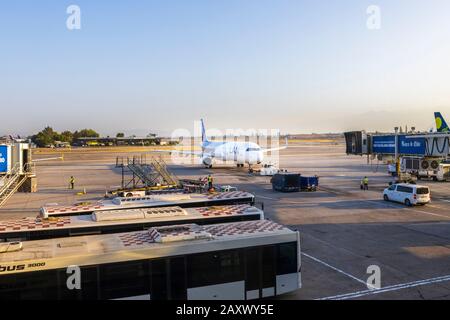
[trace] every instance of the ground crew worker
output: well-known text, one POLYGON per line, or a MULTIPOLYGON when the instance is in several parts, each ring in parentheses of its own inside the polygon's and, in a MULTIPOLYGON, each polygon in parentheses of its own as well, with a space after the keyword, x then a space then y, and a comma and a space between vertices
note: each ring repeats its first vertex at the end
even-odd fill
POLYGON ((69 188, 73 190, 74 189, 75 179, 73 176, 71 176, 69 182, 70 187, 69 188))
POLYGON ((365 176, 362 180, 362 184, 364 192, 365 191, 367 191, 369 187, 368 188, 369 182, 369 180, 367 176, 365 176))
POLYGON ((213 179, 211 175, 208 175, 207 179, 208 185, 208 190, 211 190, 213 187, 213 179))

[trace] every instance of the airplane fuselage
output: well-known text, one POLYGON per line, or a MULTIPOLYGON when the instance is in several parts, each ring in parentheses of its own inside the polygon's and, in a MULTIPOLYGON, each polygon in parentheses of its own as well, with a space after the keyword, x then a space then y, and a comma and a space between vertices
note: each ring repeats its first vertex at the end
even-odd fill
POLYGON ((215 159, 223 161, 232 161, 239 165, 249 164, 248 165, 260 164, 263 160, 263 153, 261 148, 258 144, 251 142, 215 142, 205 141, 202 145, 203 156, 202 157, 202 163, 207 166, 212 165, 212 160, 215 159))

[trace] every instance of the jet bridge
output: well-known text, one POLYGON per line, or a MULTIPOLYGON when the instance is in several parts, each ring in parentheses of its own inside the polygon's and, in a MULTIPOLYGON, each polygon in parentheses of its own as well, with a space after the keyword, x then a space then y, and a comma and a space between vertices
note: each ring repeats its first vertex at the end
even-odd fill
POLYGON ((36 192, 37 188, 37 183, 34 165, 31 159, 31 147, 29 143, 12 141, 10 142, 0 144, 0 206, 4 205, 17 191, 28 192, 36 192))
POLYGON ((364 131, 345 132, 346 144, 346 153, 354 155, 368 155, 377 156, 380 160, 384 158, 395 157, 412 156, 426 158, 448 158, 450 154, 450 133, 418 133, 383 134, 375 133, 369 134, 364 131))

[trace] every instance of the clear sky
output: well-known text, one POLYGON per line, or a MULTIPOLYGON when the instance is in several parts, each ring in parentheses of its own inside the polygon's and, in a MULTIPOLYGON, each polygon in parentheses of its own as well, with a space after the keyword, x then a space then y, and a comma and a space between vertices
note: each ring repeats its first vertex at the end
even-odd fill
POLYGON ((440 110, 450 119, 450 0, 341 0, 152 0, 110 1, 16 0, 1 2, 0 7, 0 101, 1 117, 0 134, 12 133, 29 134, 49 124, 57 130, 91 127, 106 135, 122 131, 128 134, 145 134, 151 131, 166 134, 177 128, 192 128, 194 120, 204 117, 209 127, 222 128, 278 128, 285 132, 333 132, 357 129, 388 130, 397 125, 413 125, 421 129, 429 129, 434 125, 432 112, 440 110), (76 3, 81 9, 81 30, 69 31, 66 27, 66 7, 76 3), (371 3, 381 7, 381 30, 369 30, 366 25, 368 17, 366 10, 371 3))

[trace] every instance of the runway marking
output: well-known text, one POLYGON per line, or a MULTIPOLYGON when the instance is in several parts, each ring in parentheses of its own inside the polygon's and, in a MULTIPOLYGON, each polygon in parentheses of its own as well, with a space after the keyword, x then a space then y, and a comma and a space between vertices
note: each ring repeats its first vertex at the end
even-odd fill
MULTIPOLYGON (((450 219, 450 216, 443 215, 435 213, 425 211, 421 210, 417 210, 404 206, 392 204, 388 202, 383 202, 378 199, 357 199, 354 201, 358 201, 362 202, 366 201, 379 206, 383 207, 387 207, 395 209, 401 209, 410 211, 416 213, 421 213, 448 219, 450 219)), ((302 202, 295 201, 283 200, 283 203, 290 204, 314 205, 318 204, 329 203, 336 203, 345 202, 349 200, 323 200, 315 202, 311 202, 301 201, 302 202)), ((254 195, 258 198, 277 201, 281 199, 278 199, 264 196, 254 195)), ((433 204, 428 206, 433 207, 433 204)), ((359 208, 362 209, 367 209, 365 208, 359 208)), ((440 208, 435 206, 435 208, 440 208)))
POLYGON ((354 280, 367 286, 367 282, 356 277, 348 273, 321 260, 305 253, 300 253, 303 255, 325 266, 354 280))
POLYGON ((332 296, 316 299, 317 300, 343 300, 357 298, 365 296, 378 294, 382 293, 395 291, 405 289, 442 282, 450 281, 450 274, 445 276, 437 277, 428 279, 415 281, 402 284, 393 285, 385 287, 380 289, 366 290, 350 293, 332 296))
MULTIPOLYGON (((387 202, 377 202, 377 204, 384 205, 391 208, 395 208, 400 209, 400 208, 404 209, 417 213, 422 213, 430 215, 437 216, 445 218, 450 219, 450 216, 447 216, 429 212, 421 210, 417 210, 407 207, 402 207, 391 204, 387 202)), ((375 200, 367 200, 372 202, 375 200)))
POLYGON ((440 206, 438 206, 434 204, 432 205, 428 204, 427 207, 441 209, 441 210, 445 210, 448 208, 444 208, 440 206))

